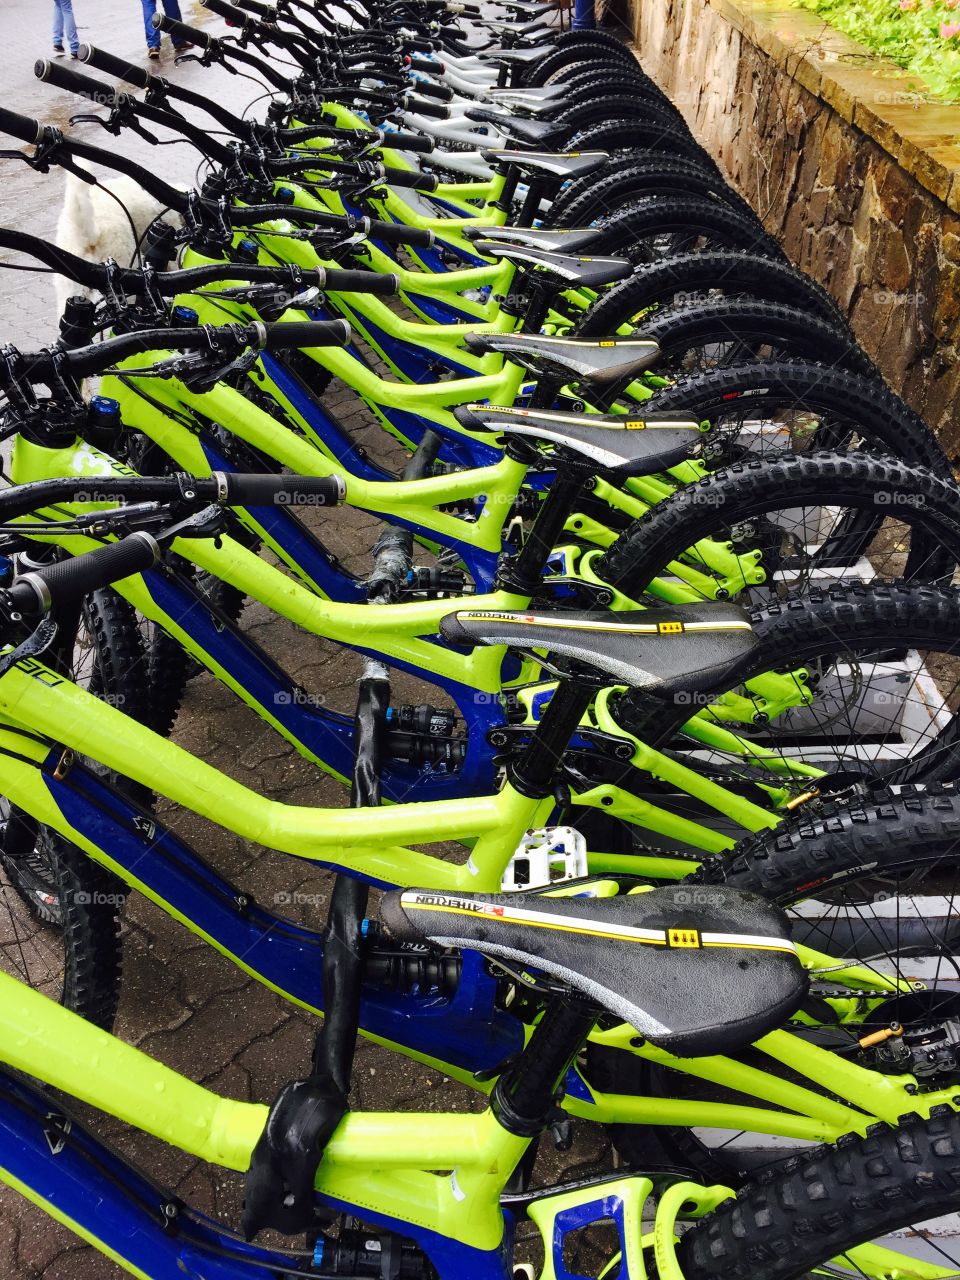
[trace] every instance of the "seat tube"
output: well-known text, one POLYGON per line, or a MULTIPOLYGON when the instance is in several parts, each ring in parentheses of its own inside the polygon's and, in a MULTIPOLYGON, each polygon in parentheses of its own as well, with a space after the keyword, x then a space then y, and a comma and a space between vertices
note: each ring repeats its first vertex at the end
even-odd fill
POLYGON ((546 798, 551 794, 556 774, 566 748, 579 727, 583 715, 591 703, 595 690, 591 685, 568 681, 562 681, 545 709, 524 753, 510 770, 510 784, 520 793, 531 798, 546 798))
POLYGON ((585 1001, 567 995, 552 999, 520 1058, 505 1070, 496 1083, 491 1098, 491 1109, 501 1126, 516 1136, 533 1138, 539 1135, 550 1121, 551 1113, 559 1097, 568 1069, 596 1023, 597 1010, 585 1001))
POLYGON ((583 477, 562 473, 557 475, 543 502, 528 536, 517 555, 505 563, 498 575, 498 586, 520 595, 532 596, 540 589, 545 566, 573 510, 583 485, 583 477))

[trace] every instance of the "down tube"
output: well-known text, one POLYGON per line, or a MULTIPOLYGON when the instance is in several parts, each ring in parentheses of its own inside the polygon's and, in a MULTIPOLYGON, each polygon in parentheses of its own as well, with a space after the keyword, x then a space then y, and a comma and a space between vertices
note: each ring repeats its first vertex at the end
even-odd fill
MULTIPOLYGON (((57 749, 36 768, 35 781, 44 787, 63 819, 70 837, 197 935, 203 938, 239 967, 287 999, 315 1013, 322 1013, 323 935, 277 915, 227 881, 170 830, 78 763, 60 780, 52 775, 62 753, 57 749)), ((467 953, 456 994, 450 999, 365 987, 360 1021, 364 1034, 463 1079, 498 1065, 522 1046, 523 1032, 519 1022, 495 1006, 496 985, 476 953, 467 953)), ((299 878, 296 863, 291 863, 291 891, 276 898, 290 902, 299 878)))

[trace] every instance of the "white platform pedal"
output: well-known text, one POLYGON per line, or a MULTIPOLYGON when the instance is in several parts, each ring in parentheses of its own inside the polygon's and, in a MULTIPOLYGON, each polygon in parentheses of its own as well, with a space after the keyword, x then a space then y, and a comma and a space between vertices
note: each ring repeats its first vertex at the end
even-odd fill
POLYGON ((588 875, 586 840, 581 833, 569 826, 557 826, 534 830, 526 833, 504 872, 501 883, 502 891, 513 891, 546 888, 588 875))

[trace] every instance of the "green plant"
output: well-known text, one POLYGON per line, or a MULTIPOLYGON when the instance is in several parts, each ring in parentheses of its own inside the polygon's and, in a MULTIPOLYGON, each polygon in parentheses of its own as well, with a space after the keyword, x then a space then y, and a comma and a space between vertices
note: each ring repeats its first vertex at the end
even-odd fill
POLYGON ((853 0, 794 0, 797 4, 817 14, 873 52, 922 77, 924 85, 904 81, 905 95, 915 93, 919 96, 929 92, 948 101, 960 101, 960 0, 853 0))

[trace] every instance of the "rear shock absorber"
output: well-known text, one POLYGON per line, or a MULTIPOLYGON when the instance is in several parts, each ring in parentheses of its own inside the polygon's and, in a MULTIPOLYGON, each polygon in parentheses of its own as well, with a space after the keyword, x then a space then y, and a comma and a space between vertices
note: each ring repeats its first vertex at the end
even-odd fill
POLYGON ((461 956, 457 954, 446 954, 428 948, 411 945, 378 947, 374 939, 381 937, 376 922, 364 921, 365 939, 369 948, 364 963, 364 980, 379 991, 387 991, 452 998, 458 990, 462 966, 461 956))
POLYGON ((463 735, 457 733, 457 717, 453 711, 424 704, 418 705, 407 704, 389 708, 387 715, 387 727, 384 746, 387 754, 414 766, 443 765, 452 772, 462 767, 466 754, 466 741, 463 735))
POLYGON ((319 1275, 336 1276, 369 1277, 381 1280, 435 1280, 436 1272, 430 1262, 418 1247, 391 1233, 381 1233, 346 1227, 336 1239, 321 1236, 314 1245, 313 1266, 319 1275))

